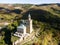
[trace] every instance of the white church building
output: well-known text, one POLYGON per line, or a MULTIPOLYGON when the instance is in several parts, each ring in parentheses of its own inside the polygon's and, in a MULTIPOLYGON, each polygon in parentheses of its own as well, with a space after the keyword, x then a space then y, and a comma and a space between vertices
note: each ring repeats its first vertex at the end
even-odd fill
POLYGON ((30 15, 29 13, 28 18, 27 20, 21 20, 22 23, 17 27, 17 33, 16 31, 14 35, 20 37, 25 37, 30 34, 32 33, 33 29, 32 20, 30 15))

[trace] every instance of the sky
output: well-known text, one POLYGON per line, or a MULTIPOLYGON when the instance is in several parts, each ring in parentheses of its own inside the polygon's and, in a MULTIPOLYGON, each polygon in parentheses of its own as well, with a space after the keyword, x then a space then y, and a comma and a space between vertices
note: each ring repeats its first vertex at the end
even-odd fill
POLYGON ((0 3, 8 3, 12 4, 16 3, 25 4, 39 4, 50 3, 60 3, 60 0, 0 0, 0 3))

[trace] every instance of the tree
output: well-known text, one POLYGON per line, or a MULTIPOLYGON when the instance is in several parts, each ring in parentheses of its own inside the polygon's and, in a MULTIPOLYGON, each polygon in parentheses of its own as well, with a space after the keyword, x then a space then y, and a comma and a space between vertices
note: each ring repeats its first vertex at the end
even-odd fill
POLYGON ((18 22, 16 21, 14 21, 12 25, 17 27, 18 26, 18 22))
POLYGON ((9 24, 7 28, 7 29, 12 30, 15 28, 10 24, 9 24))

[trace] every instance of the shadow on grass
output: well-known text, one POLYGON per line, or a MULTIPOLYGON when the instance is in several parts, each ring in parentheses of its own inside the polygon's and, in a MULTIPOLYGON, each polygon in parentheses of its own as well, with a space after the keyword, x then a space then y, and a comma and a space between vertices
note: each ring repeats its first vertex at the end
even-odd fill
POLYGON ((10 45, 12 45, 11 38, 11 31, 6 28, 1 29, 5 32, 4 35, 4 40, 5 44, 10 45))
POLYGON ((17 32, 16 31, 16 27, 12 30, 5 28, 4 28, 1 30, 5 32, 4 35, 4 40, 5 44, 10 45, 12 45, 11 37, 11 33, 17 32))

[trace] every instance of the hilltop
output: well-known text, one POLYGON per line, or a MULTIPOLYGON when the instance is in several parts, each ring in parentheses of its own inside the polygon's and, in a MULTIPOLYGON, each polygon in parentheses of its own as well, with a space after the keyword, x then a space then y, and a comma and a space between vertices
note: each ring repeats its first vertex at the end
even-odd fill
POLYGON ((30 41, 24 44, 25 45, 26 44, 27 45, 31 44, 29 45, 49 45, 47 44, 52 45, 60 45, 60 40, 59 42, 60 38, 60 35, 59 37, 60 31, 60 4, 44 4, 40 5, 34 5, 30 7, 27 11, 22 14, 22 16, 23 14, 22 19, 27 19, 27 15, 30 13, 32 17, 35 30, 36 32, 39 27, 40 29, 38 33, 34 39, 33 41, 30 41), (36 30, 36 28, 37 28, 37 29, 36 30))
POLYGON ((1 17, 0 23, 1 21, 4 22, 4 21, 7 22, 5 21, 12 23, 10 22, 18 21, 12 24, 13 25, 8 25, 9 31, 11 27, 12 32, 14 30, 16 29, 12 29, 15 27, 16 28, 18 24, 17 23, 17 22, 20 23, 20 19, 27 19, 28 14, 30 13, 31 16, 33 20, 33 27, 35 32, 38 30, 36 29, 40 29, 35 36, 35 38, 33 40, 26 43, 23 45, 27 44, 25 45, 49 45, 47 44, 52 45, 59 45, 60 43, 60 34, 59 36, 60 32, 60 4, 59 3, 55 3, 51 4, 42 4, 38 5, 30 4, 0 4, 0 19, 1 17), (12 20, 14 21, 11 21, 12 20), (14 27, 13 28, 13 26, 14 26, 14 27))

